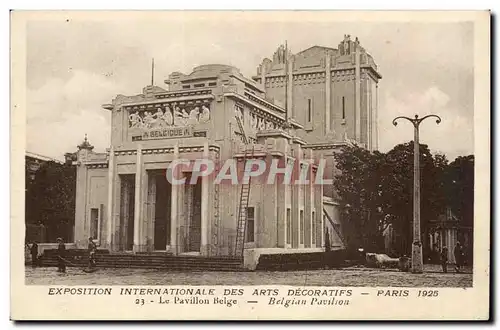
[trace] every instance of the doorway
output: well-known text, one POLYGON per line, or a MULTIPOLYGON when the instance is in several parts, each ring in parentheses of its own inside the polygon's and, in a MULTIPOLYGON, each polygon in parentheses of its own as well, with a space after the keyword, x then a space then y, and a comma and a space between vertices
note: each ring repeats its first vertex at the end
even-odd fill
MULTIPOLYGON (((195 184, 185 184, 185 194, 186 196, 185 205, 187 216, 188 233, 187 238, 187 252, 200 252, 201 246, 201 220, 202 186, 200 178, 195 184)), ((186 177, 186 182, 191 182, 191 176, 189 173, 186 177)))
POLYGON ((135 174, 127 174, 125 175, 120 175, 120 213, 120 219, 119 238, 118 238, 120 250, 131 251, 133 250, 134 238, 134 222, 135 200, 135 174))
POLYGON ((154 211, 154 250, 160 251, 164 251, 170 243, 171 223, 171 197, 172 189, 171 185, 166 178, 163 171, 155 171, 153 174, 153 178, 156 191, 154 211))

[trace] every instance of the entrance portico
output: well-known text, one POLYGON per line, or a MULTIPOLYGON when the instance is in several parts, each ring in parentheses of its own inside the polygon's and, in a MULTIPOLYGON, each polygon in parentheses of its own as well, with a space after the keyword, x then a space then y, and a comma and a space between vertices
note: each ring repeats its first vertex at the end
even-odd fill
POLYGON ((116 251, 150 252, 157 251, 163 251, 176 255, 184 253, 206 255, 208 250, 207 245, 209 233, 208 225, 210 216, 206 211, 211 200, 209 193, 210 182, 193 171, 192 165, 194 161, 208 155, 208 142, 201 147, 188 149, 193 152, 187 156, 185 166, 173 166, 172 176, 184 183, 169 182, 167 172, 173 161, 179 158, 179 147, 175 144, 168 153, 168 160, 164 162, 151 162, 152 158, 138 146, 135 156, 134 173, 128 173, 133 167, 129 165, 125 165, 132 157, 117 152, 116 159, 119 169, 118 173, 117 188, 119 192, 115 197, 119 212, 118 223, 113 226, 117 232, 112 237, 111 247, 116 251), (192 177, 198 178, 192 183, 192 177))

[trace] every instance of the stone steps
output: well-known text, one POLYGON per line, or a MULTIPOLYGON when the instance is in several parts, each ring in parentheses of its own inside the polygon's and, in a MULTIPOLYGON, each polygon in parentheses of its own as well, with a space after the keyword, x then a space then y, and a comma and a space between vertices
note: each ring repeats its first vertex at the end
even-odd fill
MULTIPOLYGON (((238 271, 242 270, 242 260, 233 258, 222 257, 207 258, 209 257, 187 256, 174 256, 164 253, 155 253, 151 254, 145 253, 139 253, 135 254, 123 253, 118 254, 106 252, 99 250, 96 254, 96 264, 98 268, 123 268, 146 269, 178 270, 203 271, 238 271)), ((67 267, 85 267, 88 263, 88 254, 86 250, 66 250, 67 267)), ((58 262, 58 257, 57 250, 46 250, 41 260, 41 266, 57 266, 58 262)))

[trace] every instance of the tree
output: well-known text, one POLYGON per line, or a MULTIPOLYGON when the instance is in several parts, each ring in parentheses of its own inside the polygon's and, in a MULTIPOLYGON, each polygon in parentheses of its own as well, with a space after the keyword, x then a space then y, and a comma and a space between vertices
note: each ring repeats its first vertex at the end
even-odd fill
MULTIPOLYGON (((386 154, 378 152, 371 153, 365 149, 354 146, 343 147, 342 152, 335 155, 336 166, 339 171, 334 184, 341 201, 341 206, 344 210, 343 222, 344 232, 349 248, 362 246, 373 251, 382 250, 383 246, 382 231, 386 222, 390 222, 398 237, 395 249, 397 254, 410 254, 413 234, 413 141, 396 146, 386 154)), ((438 154, 433 157, 427 145, 420 144, 421 194, 421 229, 424 240, 429 221, 435 219, 445 209, 446 201, 444 174, 448 166, 448 162, 445 156, 438 154)))
POLYGON ((467 156, 459 156, 447 167, 445 175, 446 192, 447 198, 447 203, 451 208, 454 214, 456 214, 460 220, 462 226, 473 227, 474 209, 474 155, 469 155, 467 156))
POLYGON ((30 181, 29 186, 26 191, 26 213, 31 215, 29 218, 36 223, 42 223, 47 229, 47 240, 52 241, 59 236, 69 240, 69 232, 74 224, 76 176, 76 170, 73 166, 67 165, 62 165, 51 161, 42 164, 35 176, 34 180, 30 181))
POLYGON ((336 167, 339 171, 334 182, 334 186, 340 196, 341 206, 344 211, 343 232, 349 249, 355 249, 359 247, 364 247, 365 249, 378 250, 381 248, 382 239, 381 230, 379 224, 380 220, 379 207, 380 201, 379 182, 380 176, 376 175, 384 163, 384 158, 382 153, 371 153, 365 149, 355 146, 345 146, 340 153, 335 154, 336 167))
MULTIPOLYGON (((394 230, 399 234, 399 240, 397 248, 399 254, 409 254, 411 250, 413 231, 413 170, 414 169, 413 141, 408 143, 398 145, 386 154, 386 166, 383 172, 382 189, 384 212, 391 215, 392 222, 394 230)), ((435 219, 445 208, 445 200, 443 196, 443 174, 447 164, 446 156, 440 155, 433 156, 426 144, 420 144, 420 188, 421 202, 420 206, 421 216, 421 233, 424 240, 429 221, 435 219)))

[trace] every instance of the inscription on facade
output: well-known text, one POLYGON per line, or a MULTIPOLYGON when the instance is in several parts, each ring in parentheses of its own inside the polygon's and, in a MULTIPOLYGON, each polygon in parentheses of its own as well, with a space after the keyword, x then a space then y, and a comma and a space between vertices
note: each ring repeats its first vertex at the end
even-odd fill
POLYGON ((132 141, 146 140, 163 139, 176 138, 180 138, 193 137, 193 129, 190 125, 185 127, 165 128, 161 129, 157 129, 145 130, 141 135, 133 136, 132 141))

